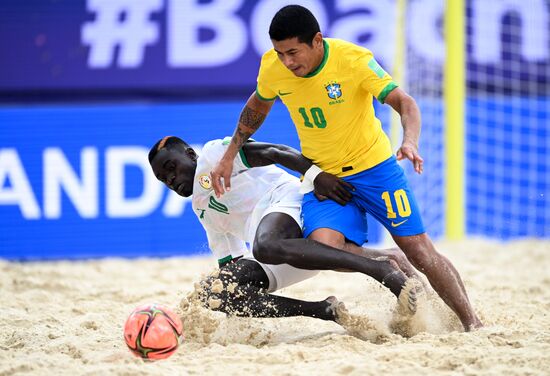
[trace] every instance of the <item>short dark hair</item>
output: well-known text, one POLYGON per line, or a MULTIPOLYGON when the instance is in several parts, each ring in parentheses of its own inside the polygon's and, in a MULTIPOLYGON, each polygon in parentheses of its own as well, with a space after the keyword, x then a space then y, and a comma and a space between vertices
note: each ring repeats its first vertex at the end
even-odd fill
POLYGON ((311 47, 314 36, 320 31, 319 25, 313 14, 305 7, 298 5, 289 5, 282 8, 276 13, 271 22, 269 30, 269 34, 271 39, 276 41, 280 41, 297 37, 300 43, 306 43, 311 47))
POLYGON ((177 147, 181 147, 186 148, 190 147, 186 142, 179 138, 175 136, 166 136, 155 143, 150 150, 148 156, 149 163, 151 163, 159 151, 165 148, 172 149, 177 147))

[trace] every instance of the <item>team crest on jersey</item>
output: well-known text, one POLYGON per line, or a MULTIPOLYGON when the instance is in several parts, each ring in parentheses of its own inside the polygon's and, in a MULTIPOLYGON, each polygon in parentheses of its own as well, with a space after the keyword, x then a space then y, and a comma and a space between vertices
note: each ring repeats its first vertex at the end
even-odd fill
POLYGON ((211 181, 210 176, 206 174, 203 174, 199 176, 199 183, 202 188, 207 189, 207 190, 212 188, 212 184, 211 181))
POLYGON ((340 84, 335 82, 332 82, 324 87, 327 91, 327 94, 330 98, 335 100, 341 97, 342 95, 341 85, 340 84))

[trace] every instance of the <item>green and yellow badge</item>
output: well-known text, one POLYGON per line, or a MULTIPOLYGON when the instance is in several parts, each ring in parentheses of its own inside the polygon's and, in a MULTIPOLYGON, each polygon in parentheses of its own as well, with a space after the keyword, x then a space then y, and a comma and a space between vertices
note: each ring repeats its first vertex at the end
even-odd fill
POLYGON ((207 189, 207 190, 212 188, 212 184, 211 181, 210 176, 206 174, 203 174, 199 176, 199 183, 202 188, 207 189))

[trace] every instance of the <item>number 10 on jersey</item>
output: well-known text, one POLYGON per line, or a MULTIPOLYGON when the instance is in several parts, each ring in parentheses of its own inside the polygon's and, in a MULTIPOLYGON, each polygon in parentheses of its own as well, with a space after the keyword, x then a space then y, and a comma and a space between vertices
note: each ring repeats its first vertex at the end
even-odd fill
POLYGON ((298 110, 302 117, 304 121, 304 126, 310 128, 314 128, 314 126, 318 128, 325 128, 327 124, 325 117, 321 108, 317 107, 314 107, 308 110, 301 106, 298 110), (311 122, 311 118, 312 119, 314 123, 311 122))

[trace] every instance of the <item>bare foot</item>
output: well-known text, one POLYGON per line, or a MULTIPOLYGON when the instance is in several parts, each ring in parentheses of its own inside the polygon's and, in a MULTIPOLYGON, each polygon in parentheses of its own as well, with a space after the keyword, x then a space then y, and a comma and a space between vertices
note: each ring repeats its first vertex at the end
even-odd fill
POLYGON ((339 301, 335 296, 330 296, 324 300, 331 304, 327 308, 327 310, 332 311, 332 312, 334 316, 334 320, 335 322, 340 324, 340 319, 344 316, 348 314, 348 312, 346 308, 344 303, 339 301))
POLYGON ((351 314, 346 308, 343 302, 338 301, 334 296, 330 296, 326 300, 331 305, 327 308, 331 310, 335 318, 335 322, 344 328, 348 334, 354 336, 363 340, 367 340, 376 343, 381 343, 386 341, 391 335, 387 327, 375 321, 364 315, 359 315, 351 314))
POLYGON ((409 278, 405 283, 399 295, 398 300, 398 309, 400 314, 405 315, 413 315, 416 313, 418 304, 418 296, 422 291, 422 286, 420 282, 413 278, 409 278))
POLYGON ((483 323, 476 317, 476 321, 466 327, 465 326, 465 331, 468 332, 475 331, 484 327, 483 323))

